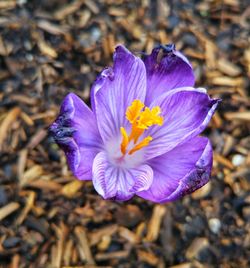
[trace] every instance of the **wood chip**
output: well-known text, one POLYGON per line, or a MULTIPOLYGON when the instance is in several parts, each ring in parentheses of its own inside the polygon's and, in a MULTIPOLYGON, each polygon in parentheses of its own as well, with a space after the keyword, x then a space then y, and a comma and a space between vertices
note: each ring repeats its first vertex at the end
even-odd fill
POLYGON ((200 199, 205 197, 208 196, 211 191, 211 186, 212 188, 211 182, 208 182, 208 183, 193 193, 192 194, 192 198, 195 199, 200 199))
POLYGON ((231 161, 226 158, 223 156, 219 154, 216 154, 215 152, 214 156, 214 160, 223 165, 232 170, 234 169, 234 166, 231 161))
POLYGON ((187 259, 191 259, 197 256, 198 253, 203 249, 209 245, 209 242, 207 238, 203 237, 199 238, 195 238, 187 250, 185 255, 187 259))
POLYGON ((211 78, 211 83, 214 85, 221 86, 236 87, 240 87, 244 85, 244 80, 241 78, 233 78, 225 76, 220 76, 222 77, 216 77, 212 79, 211 78))
POLYGON ((0 36, 0 55, 3 56, 7 56, 9 54, 5 45, 4 42, 3 38, 0 36))
POLYGON ((32 149, 36 147, 48 134, 48 131, 44 129, 39 129, 30 139, 30 141, 27 146, 28 149, 32 149))
POLYGON ((16 223, 18 225, 22 224, 22 222, 23 222, 34 205, 35 200, 36 196, 36 193, 32 191, 28 193, 28 197, 26 199, 26 203, 24 208, 17 220, 16 223))
POLYGON ((37 99, 28 97, 28 96, 16 94, 15 95, 11 95, 10 98, 11 101, 14 101, 25 104, 30 105, 32 106, 37 104, 37 99))
POLYGON ((43 167, 39 165, 35 165, 33 166, 29 169, 25 171, 22 177, 20 177, 20 186, 24 187, 27 184, 33 181, 34 180, 39 178, 44 172, 43 168, 41 168, 43 167))
POLYGON ((109 235, 104 235, 101 240, 97 247, 99 247, 97 248, 101 251, 103 251, 107 250, 110 245, 110 244, 112 240, 111 236, 109 235))
POLYGON ((28 186, 32 187, 46 191, 51 191, 60 192, 62 187, 60 184, 53 181, 50 181, 41 179, 37 179, 34 181, 30 181, 26 183, 26 186, 28 186))
POLYGON ((91 252, 86 234, 85 230, 82 227, 78 226, 74 228, 74 233, 79 244, 78 243, 78 248, 79 254, 81 258, 82 261, 87 262, 85 263, 91 265, 95 264, 95 262, 91 253, 91 252))
POLYGON ((73 249, 73 240, 71 239, 69 239, 66 243, 64 250, 63 257, 63 262, 65 266, 69 266, 71 262, 72 253, 73 249))
POLYGON ((21 256, 19 254, 15 254, 12 259, 12 261, 10 267, 11 268, 19 268, 20 266, 20 262, 21 256))
POLYGON ((119 228, 118 232, 120 236, 128 241, 133 244, 136 244, 140 242, 140 238, 134 233, 128 229, 124 227, 119 227, 119 228))
POLYGON ((100 11, 96 3, 94 2, 96 1, 89 0, 85 0, 84 3, 94 14, 98 14, 100 11))
POLYGON ((0 209, 0 221, 1 221, 8 216, 17 210, 20 206, 20 204, 16 202, 12 202, 7 205, 1 208, 0 209))
POLYGON ((124 259, 128 257, 130 252, 129 250, 121 250, 123 251, 118 251, 107 253, 99 253, 95 255, 95 259, 98 261, 104 261, 112 259, 124 259))
POLYGON ((88 235, 91 247, 99 243, 101 240, 103 236, 108 235, 110 236, 114 234, 118 231, 118 225, 114 224, 116 225, 110 225, 99 229, 89 234, 88 235))
POLYGON ((63 256, 63 253, 65 241, 67 238, 68 233, 68 229, 64 224, 63 222, 60 222, 59 226, 53 225, 53 227, 56 233, 57 238, 56 249, 55 257, 52 262, 52 267, 59 268, 63 267, 61 265, 61 264, 63 256))
POLYGON ((71 3, 66 5, 61 5, 63 6, 54 13, 54 18, 58 20, 59 20, 63 19, 69 15, 75 13, 81 6, 84 1, 82 0, 76 0, 71 3))
POLYGON ((20 116, 25 123, 29 126, 33 126, 34 124, 33 120, 31 119, 29 115, 23 112, 21 112, 20 116))
POLYGON ((241 71, 239 67, 238 66, 223 58, 219 58, 217 62, 217 66, 218 70, 227 75, 234 77, 240 75, 241 71))
POLYGON ((224 117, 228 120, 237 120, 250 121, 250 111, 247 111, 243 112, 228 112, 224 114, 224 117))
POLYGON ((74 197, 78 191, 82 188, 84 182, 83 181, 75 180, 71 182, 70 182, 64 186, 63 187, 61 191, 62 194, 67 197, 70 198, 74 197))
POLYGON ((138 259, 149 264, 153 266, 156 266, 158 264, 159 260, 153 253, 148 252, 140 250, 138 250, 137 253, 138 259))
POLYGON ((207 40, 206 39, 205 46, 205 54, 207 66, 210 69, 215 69, 216 65, 216 46, 211 42, 207 40))
POLYGON ((59 25, 54 24, 46 20, 39 20, 37 23, 38 27, 42 29, 51 34, 56 35, 62 35, 66 34, 67 30, 63 27, 59 25))
POLYGON ((17 172, 18 180, 21 181, 22 181, 23 176, 26 165, 27 158, 28 152, 28 150, 26 149, 24 149, 19 152, 18 161, 17 172))
POLYGON ((57 58, 58 55, 55 49, 46 42, 44 40, 40 39, 38 42, 38 46, 42 54, 43 54, 52 58, 57 58))
POLYGON ((11 9, 16 7, 17 2, 14 0, 1 0, 0 5, 0 9, 11 9))
POLYGON ((2 149, 4 140, 5 140, 8 134, 12 124, 16 121, 17 117, 20 115, 21 111, 19 107, 16 107, 11 110, 10 110, 2 122, 0 126, 0 152, 2 149))
POLYGON ((145 240, 145 241, 150 242, 157 240, 159 233, 160 228, 163 217, 165 215, 166 211, 166 210, 165 206, 161 205, 155 205, 154 209, 153 210, 153 214, 149 222, 148 227, 147 234, 145 240))

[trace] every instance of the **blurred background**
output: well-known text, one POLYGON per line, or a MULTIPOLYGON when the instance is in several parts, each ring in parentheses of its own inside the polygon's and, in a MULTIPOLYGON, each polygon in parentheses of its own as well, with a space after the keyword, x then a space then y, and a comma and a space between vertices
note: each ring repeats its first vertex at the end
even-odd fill
POLYGON ((132 0, 33 0, 0 0, 0 267, 20 268, 24 267, 49 268, 72 267, 107 267, 170 268, 250 267, 250 55, 250 6, 248 0, 132 0), (210 96, 223 100, 205 133, 211 140, 214 148, 214 165, 211 180, 206 186, 193 194, 173 203, 158 205, 136 198, 124 203, 105 201, 95 192, 91 183, 77 181, 68 170, 63 153, 48 135, 47 130, 59 111, 59 106, 64 96, 71 91, 79 95, 88 103, 90 88, 97 74, 106 66, 111 65, 114 48, 117 43, 123 44, 136 54, 142 52, 150 53, 153 47, 159 44, 173 43, 191 60, 196 76, 196 86, 206 87, 210 96))

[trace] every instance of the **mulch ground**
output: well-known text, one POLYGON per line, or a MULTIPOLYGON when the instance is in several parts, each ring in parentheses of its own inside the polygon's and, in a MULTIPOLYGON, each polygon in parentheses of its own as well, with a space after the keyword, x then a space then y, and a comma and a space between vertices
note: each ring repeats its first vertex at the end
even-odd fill
POLYGON ((24 267, 49 268, 72 267, 136 267, 209 268, 250 267, 250 81, 250 65, 249 26, 250 8, 246 0, 203 1, 125 0, 59 0, 0 0, 0 267, 20 268, 24 267), (89 90, 97 74, 106 66, 111 65, 114 46, 119 43, 125 44, 133 53, 148 52, 157 44, 174 43, 192 62, 197 80, 196 85, 207 88, 210 95, 223 100, 205 133, 211 139, 214 149, 214 166, 210 183, 195 193, 176 202, 159 206, 136 197, 125 203, 105 201, 95 192, 91 182, 78 182, 68 170, 63 153, 48 135, 47 129, 58 113, 60 103, 65 95, 72 90, 89 103, 89 90))

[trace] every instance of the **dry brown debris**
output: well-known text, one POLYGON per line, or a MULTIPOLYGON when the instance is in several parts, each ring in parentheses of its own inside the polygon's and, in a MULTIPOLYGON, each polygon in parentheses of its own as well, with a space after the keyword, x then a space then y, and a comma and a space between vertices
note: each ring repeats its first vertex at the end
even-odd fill
POLYGON ((0 267, 20 268, 29 267, 64 268, 83 267, 87 268, 116 267, 122 268, 131 267, 184 268, 219 267, 223 268, 250 267, 249 257, 250 252, 250 89, 249 8, 246 1, 235 0, 213 1, 198 1, 137 0, 78 0, 4 1, 0 2, 0 267), (81 182, 74 179, 67 166, 64 155, 47 133, 48 127, 57 115, 61 101, 68 92, 73 91, 89 103, 90 88, 97 74, 105 67, 112 64, 112 55, 115 45, 121 42, 138 55, 142 51, 149 53, 156 44, 172 42, 191 60, 196 76, 196 85, 207 88, 211 97, 223 99, 206 132, 214 146, 214 166, 210 183, 195 193, 171 204, 156 205, 138 198, 122 203, 102 200, 93 189, 91 182, 81 182))

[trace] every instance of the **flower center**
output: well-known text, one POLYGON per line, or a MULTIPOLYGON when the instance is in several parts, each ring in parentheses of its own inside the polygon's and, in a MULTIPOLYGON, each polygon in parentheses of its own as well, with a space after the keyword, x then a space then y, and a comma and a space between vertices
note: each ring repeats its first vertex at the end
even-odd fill
POLYGON ((124 157, 127 153, 130 155, 144 147, 148 145, 153 138, 150 136, 145 137, 142 141, 138 142, 139 139, 146 129, 154 125, 158 125, 162 127, 164 119, 161 115, 160 117, 161 110, 159 106, 154 106, 151 110, 147 107, 139 100, 134 100, 131 105, 127 108, 126 113, 126 118, 131 124, 131 131, 129 136, 124 127, 121 127, 120 129, 122 137, 122 141, 120 145, 120 150, 124 157), (131 148, 131 143, 133 144, 131 148))

